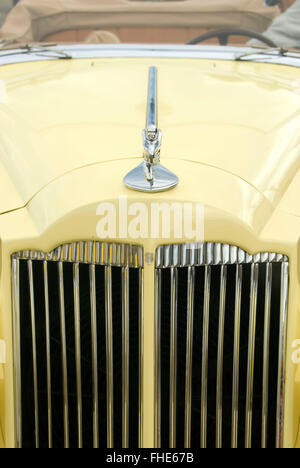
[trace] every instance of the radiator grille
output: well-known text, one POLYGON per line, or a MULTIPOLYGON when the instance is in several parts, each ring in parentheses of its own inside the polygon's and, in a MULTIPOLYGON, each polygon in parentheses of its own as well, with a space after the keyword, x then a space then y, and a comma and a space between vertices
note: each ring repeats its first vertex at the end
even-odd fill
POLYGON ((80 242, 62 246, 49 254, 27 251, 14 254, 12 258, 13 292, 13 302, 15 325, 15 369, 17 417, 16 422, 18 446, 23 447, 138 447, 141 434, 140 406, 141 382, 141 335, 143 251, 141 247, 93 242, 80 242))
POLYGON ((240 249, 228 245, 205 243, 206 244, 162 246, 158 249, 156 261, 156 376, 155 415, 156 443, 158 447, 193 447, 278 447, 282 445, 287 298, 288 294, 288 258, 282 255, 265 253, 252 256, 240 249))

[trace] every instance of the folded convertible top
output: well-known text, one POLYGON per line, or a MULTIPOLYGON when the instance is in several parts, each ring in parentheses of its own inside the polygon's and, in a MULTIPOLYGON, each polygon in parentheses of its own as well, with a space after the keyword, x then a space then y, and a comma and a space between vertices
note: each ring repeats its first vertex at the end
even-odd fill
POLYGON ((13 38, 20 42, 39 42, 56 33, 64 31, 85 29, 96 30, 126 27, 164 27, 179 28, 188 27, 214 29, 226 27, 237 27, 244 28, 259 32, 265 31, 271 22, 279 13, 279 9, 275 7, 265 7, 262 0, 164 0, 158 1, 136 0, 21 0, 9 14, 0 32, 0 38, 13 38))

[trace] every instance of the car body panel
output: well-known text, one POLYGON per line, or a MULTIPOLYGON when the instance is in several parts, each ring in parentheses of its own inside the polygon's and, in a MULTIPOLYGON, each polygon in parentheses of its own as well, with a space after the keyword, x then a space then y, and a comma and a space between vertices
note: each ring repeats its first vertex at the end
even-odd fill
POLYGON ((0 114, 1 130, 0 179, 9 196, 0 200, 0 213, 24 206, 44 187, 57 178, 78 168, 107 161, 128 160, 128 168, 133 168, 141 154, 141 130, 144 126, 146 102, 145 86, 149 65, 157 65, 159 77, 159 124, 165 132, 161 157, 193 162, 217 168, 240 178, 252 186, 276 206, 299 169, 300 140, 295 129, 299 126, 300 82, 300 71, 291 68, 253 63, 237 63, 217 61, 150 59, 131 60, 127 59, 91 60, 41 62, 3 67, 0 72, 2 91, 0 114))

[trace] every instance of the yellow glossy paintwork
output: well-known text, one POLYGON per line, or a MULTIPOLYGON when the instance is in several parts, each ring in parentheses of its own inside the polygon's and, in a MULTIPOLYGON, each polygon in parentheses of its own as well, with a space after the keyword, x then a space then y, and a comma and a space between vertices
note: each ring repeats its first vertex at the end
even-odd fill
MULTIPOLYGON (((120 195, 127 195, 128 202, 141 201, 150 206, 151 201, 184 202, 201 202, 205 207, 205 240, 235 244, 251 253, 265 251, 282 252, 290 257, 290 285, 287 352, 286 399, 284 446, 289 447, 300 446, 299 433, 300 409, 300 365, 292 362, 293 342, 300 337, 300 81, 300 69, 266 64, 178 59, 100 59, 92 60, 57 61, 5 66, 0 69, 0 213, 0 319, 0 336, 7 344, 7 361, 0 384, 0 420, 6 447, 14 446, 14 417, 10 254, 18 250, 31 249, 48 251, 65 242, 96 239, 96 206, 103 201, 117 202, 120 195), (162 162, 180 177, 180 185, 170 192, 149 195, 130 191, 123 186, 122 179, 128 171, 137 165, 141 157, 141 131, 144 125, 146 108, 148 68, 154 65, 158 66, 159 86, 159 124, 163 131, 162 162)), ((144 358, 144 420, 143 445, 153 447, 154 422, 153 418, 154 382, 154 263, 145 265, 144 358)), ((145 239, 138 242, 144 245, 146 253, 152 253, 165 239, 145 239)), ((129 237, 117 241, 137 242, 129 237)), ((179 241, 172 238, 166 243, 179 241)))

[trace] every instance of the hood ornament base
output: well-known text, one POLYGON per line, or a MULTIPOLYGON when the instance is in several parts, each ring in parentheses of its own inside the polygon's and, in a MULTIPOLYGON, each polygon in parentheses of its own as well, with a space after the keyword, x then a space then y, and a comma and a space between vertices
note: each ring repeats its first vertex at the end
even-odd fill
POLYGON ((127 174, 124 180, 125 185, 129 188, 133 190, 144 192, 150 192, 154 193, 166 191, 171 189, 178 185, 179 181, 178 177, 170 171, 160 164, 156 165, 152 170, 153 172, 153 176, 152 180, 148 180, 145 176, 145 163, 141 163, 140 165, 127 174))
POLYGON ((148 106, 146 128, 143 132, 143 137, 144 155, 143 153, 144 162, 128 174, 124 179, 124 184, 131 189, 144 192, 160 192, 172 189, 179 183, 178 177, 160 164, 160 157, 162 137, 162 132, 158 129, 157 122, 157 67, 151 67, 149 74, 148 106))

